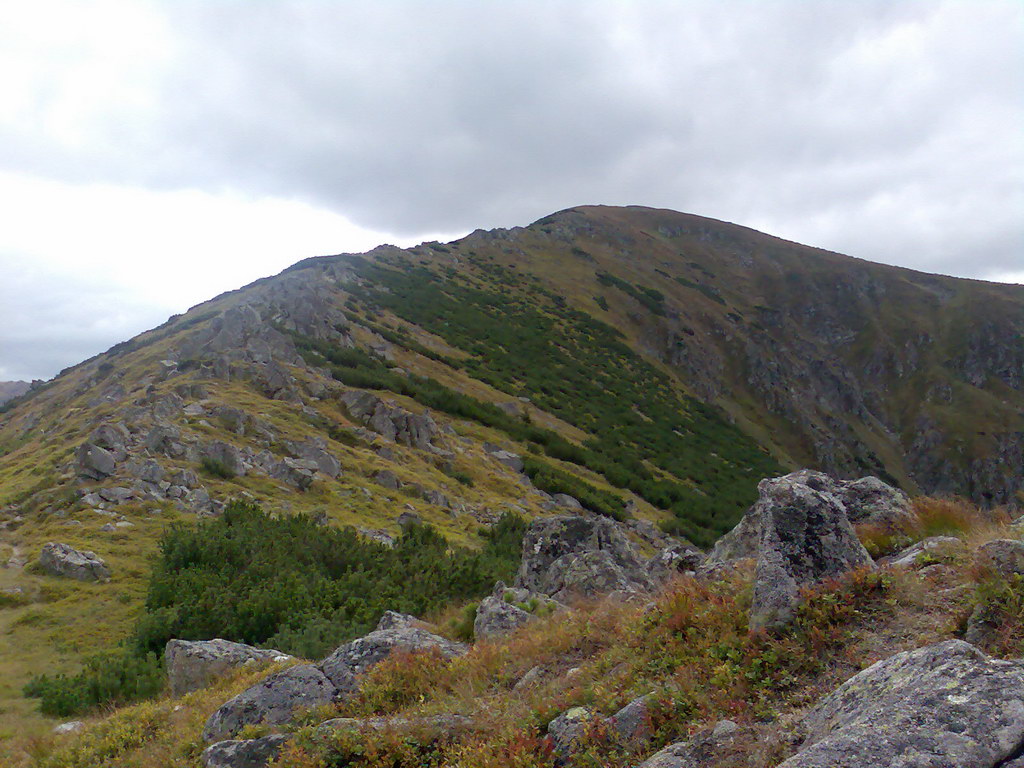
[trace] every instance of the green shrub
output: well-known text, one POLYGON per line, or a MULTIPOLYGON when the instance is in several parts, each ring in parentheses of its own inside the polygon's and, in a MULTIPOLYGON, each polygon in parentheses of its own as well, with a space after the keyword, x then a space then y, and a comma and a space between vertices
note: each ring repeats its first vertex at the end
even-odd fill
POLYGON ((154 653, 122 652, 94 657, 87 660, 84 669, 76 675, 36 676, 23 688, 23 696, 40 699, 39 711, 49 716, 64 717, 86 713, 102 706, 119 705, 154 696, 163 689, 165 677, 160 657, 154 653))
POLYGON ((511 580, 518 563, 525 521, 507 514, 486 534, 480 552, 452 546, 431 527, 407 525, 393 549, 362 538, 352 529, 322 528, 305 515, 274 520, 253 505, 233 501, 219 518, 172 527, 160 541, 160 555, 151 577, 145 612, 136 629, 135 643, 142 650, 161 651, 168 638, 197 639, 220 637, 252 644, 263 644, 308 657, 324 655, 342 642, 370 631, 386 609, 417 615, 488 593, 497 580, 511 580))
POLYGON ((230 480, 236 477, 235 472, 219 460, 211 457, 203 457, 200 463, 200 467, 202 472, 209 477, 230 480))
POLYGON ((574 497, 586 508, 597 513, 619 520, 625 519, 625 503, 622 498, 612 493, 599 489, 577 477, 532 457, 524 459, 525 471, 537 488, 551 494, 564 494, 574 497))

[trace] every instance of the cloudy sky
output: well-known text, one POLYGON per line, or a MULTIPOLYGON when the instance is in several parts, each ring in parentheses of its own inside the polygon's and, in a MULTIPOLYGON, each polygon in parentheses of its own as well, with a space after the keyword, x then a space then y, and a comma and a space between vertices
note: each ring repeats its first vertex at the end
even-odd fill
POLYGON ((711 0, 704 2, 565 0, 377 0, 373 2, 241 0, 36 0, 0 3, 0 371, 0 380, 44 378, 201 301, 310 256, 460 236, 473 229, 525 224, 555 210, 587 202, 667 207, 742 223, 777 235, 869 259, 954 275, 1024 283, 1024 4, 1018 0, 711 0))

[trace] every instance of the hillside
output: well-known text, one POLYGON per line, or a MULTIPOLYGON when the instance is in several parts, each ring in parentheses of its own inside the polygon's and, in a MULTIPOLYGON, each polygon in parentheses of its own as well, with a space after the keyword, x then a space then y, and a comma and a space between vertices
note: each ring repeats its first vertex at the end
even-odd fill
POLYGON ((666 543, 665 531, 706 548, 734 525, 757 496, 757 481, 805 465, 848 478, 874 474, 915 494, 959 493, 983 505, 1020 504, 1024 468, 1024 288, 921 274, 808 248, 723 222, 653 209, 584 207, 553 214, 525 228, 476 232, 458 241, 316 258, 203 304, 76 367, 4 406, 0 426, 0 605, 0 737, 50 728, 20 691, 34 673, 76 671, 84 659, 127 638, 141 614, 159 538, 171 525, 217 516, 231 497, 254 501, 275 516, 306 512, 330 527, 353 526, 367 538, 391 543, 401 535, 401 515, 433 525, 453 544, 480 550, 484 533, 508 510, 526 518, 579 507, 626 522, 636 545, 648 555, 666 543), (111 566, 110 583, 74 583, 41 574, 35 560, 48 540, 95 552, 111 566))
POLYGON ((0 405, 14 398, 24 394, 30 389, 30 383, 22 381, 9 381, 5 382, 0 382, 0 405))

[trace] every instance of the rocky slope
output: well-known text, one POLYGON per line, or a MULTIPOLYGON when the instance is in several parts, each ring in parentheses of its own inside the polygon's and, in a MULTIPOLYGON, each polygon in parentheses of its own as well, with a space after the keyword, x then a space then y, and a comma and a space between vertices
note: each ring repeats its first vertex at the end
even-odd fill
POLYGON ((756 497, 758 480, 797 466, 814 466, 848 479, 872 473, 914 492, 959 492, 985 504, 1016 503, 1024 480, 1024 288, 926 275, 807 248, 726 223, 655 209, 584 207, 560 212, 524 228, 476 232, 457 242, 312 259, 214 300, 66 371, 0 413, 0 563, 0 607, 0 730, 17 731, 34 717, 19 690, 32 671, 74 669, 83 658, 121 638, 138 614, 155 543, 168 524, 218 513, 230 497, 251 498, 276 514, 304 511, 387 542, 411 516, 433 524, 454 542, 467 543, 508 509, 528 517, 581 508, 627 521, 633 541, 648 554, 665 545, 664 528, 705 547, 732 527, 756 497), (41 573, 36 562, 48 542, 60 542, 103 559, 110 581, 68 584, 41 573))

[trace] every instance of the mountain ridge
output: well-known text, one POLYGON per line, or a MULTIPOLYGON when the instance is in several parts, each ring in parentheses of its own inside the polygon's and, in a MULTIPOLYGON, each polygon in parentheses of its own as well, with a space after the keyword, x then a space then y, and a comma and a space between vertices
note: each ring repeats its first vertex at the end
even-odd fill
POLYGON ((0 412, 0 563, 0 588, 23 589, 12 607, 0 610, 0 657, 7 658, 0 705, 29 718, 20 690, 28 671, 49 665, 69 669, 126 634, 144 602, 149 558, 166 526, 219 512, 230 497, 249 499, 280 515, 304 512, 384 541, 398 537, 403 514, 429 522, 453 542, 473 547, 505 510, 530 518, 574 505, 626 520, 640 547, 653 547, 669 533, 705 546, 733 525, 755 498, 758 480, 807 465, 847 479, 874 474, 915 493, 960 493, 986 505, 1020 504, 1024 449, 1024 288, 937 276, 856 260, 710 219, 656 209, 583 207, 548 215, 526 227, 476 232, 452 242, 316 257, 208 301, 61 373, 0 412), (31 559, 45 542, 55 540, 98 553, 111 564, 112 584, 55 587, 32 572, 31 559))

